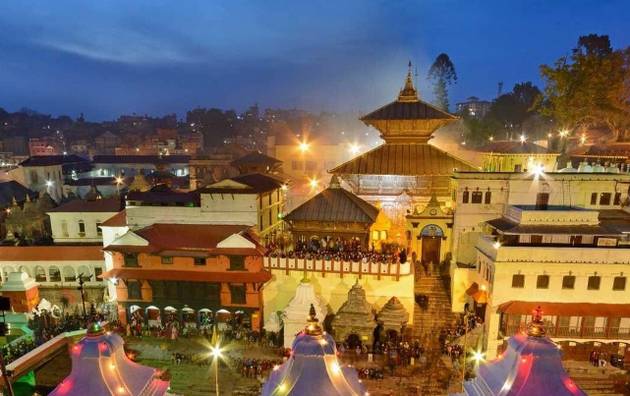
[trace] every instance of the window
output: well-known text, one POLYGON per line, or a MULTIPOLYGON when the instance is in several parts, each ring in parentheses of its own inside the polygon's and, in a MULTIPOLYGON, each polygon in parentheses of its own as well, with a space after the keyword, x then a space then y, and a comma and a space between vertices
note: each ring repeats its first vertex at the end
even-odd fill
POLYGON ((164 264, 173 264, 173 257, 171 256, 161 256, 161 263, 164 264))
POLYGON ((194 257, 194 265, 205 265, 206 263, 206 258, 204 257, 194 257))
POLYGON ((98 278, 102 273, 103 271, 101 267, 94 267, 95 279, 100 279, 98 278))
POLYGON ((124 256, 124 266, 129 267, 138 267, 138 258, 137 254, 131 253, 125 253, 124 256))
POLYGON ((515 288, 524 288, 525 278, 525 276, 521 274, 514 274, 512 280, 512 287, 515 288))
POLYGON ((610 205, 611 201, 611 193, 601 193, 600 198, 600 205, 610 205))
POLYGON ((576 277, 572 275, 565 275, 567 276, 563 276, 562 283, 562 289, 574 289, 575 285, 575 281, 576 277))
POLYGON ((46 272, 43 267, 38 266, 35 270, 35 280, 38 282, 45 282, 47 281, 46 276, 46 272))
POLYGON ((261 232, 263 229, 263 217, 261 214, 260 218, 260 222, 259 227, 261 232))
POLYGON ((485 193, 484 202, 486 204, 490 204, 491 202, 491 193, 492 192, 488 191, 485 193))
POLYGON ((271 205, 272 203, 272 195, 273 194, 269 193, 268 198, 268 204, 271 205))
POLYGON ((462 204, 463 203, 468 203, 469 201, 469 190, 468 192, 467 190, 463 192, 462 204))
POLYGON ((61 232, 63 237, 69 237, 68 226, 67 222, 66 220, 62 220, 61 223, 61 232))
POLYGON ((143 299, 142 298, 140 282, 132 280, 128 280, 127 283, 128 299, 135 300, 143 299))
POLYGON ((590 290, 599 290, 600 288, 601 278, 602 277, 594 275, 596 276, 589 276, 588 279, 587 289, 590 290))
POLYGON ((536 288, 539 289, 548 289, 549 287, 549 282, 550 278, 549 275, 538 275, 537 280, 536 288))
POLYGON ((61 280, 61 273, 58 267, 54 266, 51 266, 49 269, 49 280, 52 282, 60 282, 61 280))
POLYGON ((79 236, 85 236, 85 224, 83 220, 80 220, 78 223, 79 232, 79 236))
POLYGON ((293 160, 292 163, 292 170, 301 170, 302 168, 302 161, 297 161, 293 160))
POLYGON ((72 282, 76 281, 76 274, 73 268, 69 266, 67 266, 63 268, 63 280, 66 282, 72 282))
POLYGON ((36 171, 35 170, 31 170, 30 174, 31 184, 37 184, 38 182, 38 175, 36 171))
POLYGON ((474 191, 473 193, 472 191, 472 196, 471 203, 478 204, 482 202, 482 199, 483 193, 479 191, 474 191))
POLYGON ((232 255, 228 256, 230 263, 229 270, 245 270, 245 256, 232 255))
POLYGON ((270 210, 268 215, 269 219, 269 225, 270 227, 273 223, 272 214, 272 210, 270 210))
POLYGON ((596 205, 597 203, 597 198, 598 194, 595 192, 594 191, 591 195, 591 197, 590 204, 592 205, 596 205))
POLYGON ((98 236, 102 236, 102 229, 100 228, 102 223, 100 220, 97 220, 96 225, 96 232, 98 236))
POLYGON ((618 276, 614 278, 613 283, 613 290, 616 291, 624 291, 626 287, 626 277, 624 276, 618 276))
POLYGON ((530 238, 530 243, 533 244, 542 244, 543 238, 543 236, 541 235, 531 235, 530 238))
POLYGON ((549 193, 538 193, 536 197, 536 201, 535 208, 538 210, 546 210, 548 206, 549 200, 549 193))
POLYGON ((520 164, 516 164, 514 167, 514 172, 521 172, 522 170, 522 165, 520 164))
POLYGON ((317 169, 317 163, 314 161, 306 161, 305 170, 308 171, 313 171, 317 169))
POLYGON ((230 284, 231 302, 233 304, 245 304, 246 302, 246 288, 244 284, 230 284))
POLYGON ((617 192, 616 192, 614 196, 614 200, 613 204, 616 205, 620 205, 621 203, 621 193, 617 192))

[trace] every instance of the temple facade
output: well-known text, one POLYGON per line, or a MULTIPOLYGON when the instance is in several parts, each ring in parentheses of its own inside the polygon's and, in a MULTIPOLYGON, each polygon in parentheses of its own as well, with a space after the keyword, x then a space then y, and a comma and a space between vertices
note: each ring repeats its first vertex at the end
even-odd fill
MULTIPOLYGON (((414 86, 411 65, 404 86, 396 100, 362 117, 364 123, 377 129, 385 143, 350 160, 329 171, 343 179, 354 193, 372 204, 379 205, 392 221, 392 230, 389 236, 390 240, 407 248, 407 215, 415 211, 421 211, 434 194, 439 201, 446 202, 450 200, 450 177, 454 170, 466 171, 476 169, 473 165, 459 159, 429 143, 435 130, 456 120, 458 118, 419 99, 418 93, 414 86)), ((423 221, 418 226, 421 230, 432 222, 423 221)), ((447 233, 444 229, 436 230, 437 233, 447 233)), ((423 254, 421 250, 415 252, 419 257, 423 254)))

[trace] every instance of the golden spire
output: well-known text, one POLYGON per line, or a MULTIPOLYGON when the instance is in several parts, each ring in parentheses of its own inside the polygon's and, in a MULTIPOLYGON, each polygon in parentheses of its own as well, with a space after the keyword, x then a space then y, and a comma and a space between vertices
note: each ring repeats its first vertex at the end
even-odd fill
POLYGON ((307 318, 307 325, 305 329, 305 334, 313 336, 321 336, 323 333, 321 328, 319 325, 319 321, 316 316, 315 308, 313 304, 310 305, 308 320, 307 318))
POLYGON ((408 67, 408 71, 405 82, 404 88, 400 91, 398 99, 399 102, 418 102, 419 100, 418 95, 413 83, 412 63, 409 60, 408 67))
POLYGON ((528 327, 528 333, 527 331, 528 336, 533 337, 542 337, 546 334, 542 318, 542 310, 539 305, 533 312, 533 317, 531 322, 528 327))

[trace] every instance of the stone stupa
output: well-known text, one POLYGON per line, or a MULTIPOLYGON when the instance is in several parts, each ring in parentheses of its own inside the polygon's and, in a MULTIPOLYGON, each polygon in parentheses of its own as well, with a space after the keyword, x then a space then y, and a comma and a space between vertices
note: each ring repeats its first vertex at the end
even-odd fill
POLYGON ((335 317, 332 322, 332 326, 335 332, 335 336, 337 340, 346 340, 349 336, 354 334, 359 337, 362 343, 372 344, 372 335, 375 325, 373 309, 372 305, 366 300, 366 292, 359 283, 357 278, 357 281, 348 292, 348 298, 339 309, 335 317))
POLYGON ((400 334, 402 327, 407 324, 409 320, 409 314, 404 307, 398 298, 394 296, 387 302, 379 312, 377 316, 377 322, 383 323, 383 328, 386 332, 393 330, 400 334))
POLYGON ((314 288, 309 279, 304 278, 298 286, 295 295, 283 312, 284 320, 284 348, 291 348, 296 335, 304 328, 309 312, 310 307, 314 305, 317 317, 325 318, 327 314, 327 310, 325 306, 316 295, 314 288))

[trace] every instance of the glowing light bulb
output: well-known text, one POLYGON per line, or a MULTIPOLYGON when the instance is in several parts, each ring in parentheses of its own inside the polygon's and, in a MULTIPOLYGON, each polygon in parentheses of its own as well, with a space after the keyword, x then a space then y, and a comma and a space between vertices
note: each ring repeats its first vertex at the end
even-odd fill
POLYGON ((485 360, 485 353, 478 351, 474 351, 473 354, 472 358, 478 365, 481 361, 485 360))
POLYGON ((527 138, 523 133, 519 138, 520 142, 523 143, 527 140, 527 138))
POLYGON ((338 362, 333 362, 331 366, 331 370, 333 373, 334 374, 339 374, 341 372, 341 368, 338 362))
POLYGON ((312 189, 316 189, 318 187, 319 181, 315 178, 313 178, 309 180, 309 184, 311 188, 312 189))
POLYGON ((322 339, 319 341, 320 345, 324 346, 328 344, 326 340, 324 339, 322 339))
POLYGON ((310 144, 306 142, 301 142, 299 145, 299 150, 303 153, 309 150, 310 146, 310 144))
POLYGON ((47 180, 45 183, 46 186, 48 187, 52 187, 53 185, 53 181, 47 180))
POLYGON ((360 147, 358 144, 354 143, 352 144, 351 144, 349 148, 350 154, 355 155, 359 153, 360 151, 360 147))
POLYGON ((493 243, 493 247, 496 249, 500 248, 501 247, 501 243, 500 241, 496 241, 493 243))

